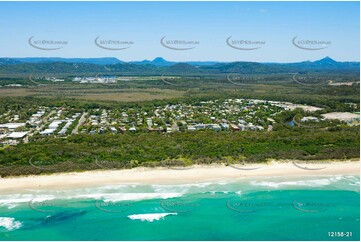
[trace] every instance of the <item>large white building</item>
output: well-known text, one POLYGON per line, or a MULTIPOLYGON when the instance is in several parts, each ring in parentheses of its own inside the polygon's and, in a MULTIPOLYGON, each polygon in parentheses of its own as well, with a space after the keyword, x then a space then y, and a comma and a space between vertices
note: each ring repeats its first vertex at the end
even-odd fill
POLYGON ((20 139, 24 138, 27 134, 29 132, 13 132, 7 135, 8 140, 9 139, 20 139))
POLYGON ((11 131, 16 129, 20 127, 23 127, 27 124, 25 123, 7 123, 5 124, 0 124, 0 128, 6 128, 10 130, 11 131))

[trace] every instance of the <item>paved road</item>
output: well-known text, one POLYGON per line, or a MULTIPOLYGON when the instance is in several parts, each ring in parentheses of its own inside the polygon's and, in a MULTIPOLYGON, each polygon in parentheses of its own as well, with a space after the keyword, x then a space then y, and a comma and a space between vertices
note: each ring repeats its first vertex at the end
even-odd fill
POLYGON ((78 128, 84 123, 86 119, 85 117, 87 114, 88 113, 83 113, 80 119, 79 120, 79 121, 76 127, 73 129, 72 134, 77 134, 78 132, 78 128))
POLYGON ((35 131, 39 131, 43 129, 48 123, 49 118, 54 114, 57 112, 54 110, 52 110, 47 116, 42 119, 42 125, 41 123, 40 127, 31 129, 30 130, 27 136, 23 139, 24 143, 28 143, 29 141, 29 137, 34 135, 35 133, 35 131))

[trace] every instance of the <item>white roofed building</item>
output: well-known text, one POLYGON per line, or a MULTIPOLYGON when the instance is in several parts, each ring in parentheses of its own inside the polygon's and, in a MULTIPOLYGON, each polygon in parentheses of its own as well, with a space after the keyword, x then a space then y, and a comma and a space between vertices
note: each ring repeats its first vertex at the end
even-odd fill
POLYGON ((20 127, 23 127, 27 124, 25 123, 8 123, 4 124, 0 124, 0 128, 6 128, 10 130, 14 130, 20 127))
POLYGON ((20 139, 24 138, 27 134, 29 132, 13 132, 7 135, 8 140, 9 139, 20 139))

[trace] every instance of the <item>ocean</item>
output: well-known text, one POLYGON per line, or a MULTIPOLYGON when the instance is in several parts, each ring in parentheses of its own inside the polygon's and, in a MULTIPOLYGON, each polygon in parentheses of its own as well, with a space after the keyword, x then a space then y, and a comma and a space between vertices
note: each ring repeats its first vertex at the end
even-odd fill
POLYGON ((35 240, 88 240, 92 241, 107 240, 275 240, 351 240, 360 241, 360 176, 338 176, 275 177, 212 182, 166 185, 129 184, 67 190, 30 190, 22 193, 0 194, 0 241, 35 240))

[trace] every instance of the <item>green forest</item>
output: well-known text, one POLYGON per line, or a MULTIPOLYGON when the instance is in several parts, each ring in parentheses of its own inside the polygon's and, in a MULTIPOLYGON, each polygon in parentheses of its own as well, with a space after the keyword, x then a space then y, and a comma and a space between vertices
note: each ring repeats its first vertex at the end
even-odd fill
MULTIPOLYGON (((127 168, 143 166, 189 166, 195 164, 221 163, 226 165, 232 163, 256 163, 287 159, 311 161, 318 160, 344 160, 359 158, 360 146, 359 139, 360 135, 359 126, 350 126, 336 121, 319 123, 314 127, 291 126, 284 124, 293 118, 297 120, 301 117, 311 115, 310 113, 298 109, 291 111, 285 111, 275 117, 277 122, 271 131, 247 131, 239 132, 225 131, 217 132, 209 130, 192 132, 156 133, 141 132, 118 134, 73 134, 61 138, 47 137, 31 137, 31 142, 19 144, 15 146, 10 145, 0 146, 0 177, 12 176, 98 169, 127 168)), ((283 101, 316 106, 324 109, 311 114, 320 118, 320 113, 333 112, 359 112, 359 85, 333 87, 325 85, 320 87, 297 85, 284 75, 274 76, 270 75, 265 83, 240 86, 236 86, 219 78, 184 78, 179 80, 181 85, 177 86, 164 85, 161 81, 136 81, 124 84, 140 90, 157 87, 159 91, 171 89, 185 91, 182 97, 171 97, 162 100, 117 102, 75 99, 61 94, 70 88, 77 91, 80 97, 85 90, 97 90, 98 85, 83 86, 68 83, 52 85, 50 91, 57 90, 53 96, 41 97, 34 95, 14 97, 8 96, 0 96, 0 113, 5 113, 11 110, 19 114, 20 118, 25 120, 42 106, 71 108, 80 113, 90 109, 130 109, 148 111, 155 107, 180 103, 187 104, 216 99, 223 100, 229 98, 248 98, 283 101), (185 86, 190 82, 197 82, 197 85, 185 86)), ((124 90, 123 84, 103 88, 104 91, 124 90)), ((333 77, 341 77, 340 72, 333 77)))

